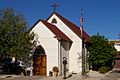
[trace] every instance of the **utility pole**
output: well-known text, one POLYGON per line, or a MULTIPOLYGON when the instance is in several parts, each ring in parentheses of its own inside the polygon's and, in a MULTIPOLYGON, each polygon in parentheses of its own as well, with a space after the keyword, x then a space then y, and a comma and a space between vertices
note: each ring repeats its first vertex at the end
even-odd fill
POLYGON ((83 9, 81 10, 80 23, 80 29, 81 33, 82 45, 82 75, 85 76, 86 75, 85 64, 86 64, 85 61, 85 41, 83 37, 83 9))
POLYGON ((84 39, 83 38, 82 45, 83 45, 82 52, 82 75, 85 76, 86 76, 86 50, 85 52, 86 44, 84 39))

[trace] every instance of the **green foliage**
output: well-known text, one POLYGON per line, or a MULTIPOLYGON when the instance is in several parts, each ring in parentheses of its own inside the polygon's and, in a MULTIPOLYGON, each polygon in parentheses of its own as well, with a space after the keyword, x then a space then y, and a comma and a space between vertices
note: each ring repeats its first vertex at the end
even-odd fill
POLYGON ((93 70, 98 70, 100 67, 105 66, 111 66, 113 61, 116 54, 116 52, 114 51, 116 51, 112 43, 109 42, 108 39, 103 36, 102 36, 98 34, 93 36, 90 38, 90 43, 92 44, 88 47, 89 51, 89 62, 91 66, 92 64, 93 70))
POLYGON ((110 69, 110 67, 106 66, 101 67, 99 68, 99 72, 105 74, 103 73, 107 73, 110 69))
POLYGON ((29 33, 27 30, 26 22, 24 17, 23 16, 18 14, 13 11, 13 9, 6 8, 6 9, 0 11, 0 55, 8 55, 16 57, 20 59, 21 57, 21 59, 25 57, 25 56, 29 54, 32 49, 32 47, 35 45, 32 42, 32 41, 34 37, 34 33, 30 34, 29 33))

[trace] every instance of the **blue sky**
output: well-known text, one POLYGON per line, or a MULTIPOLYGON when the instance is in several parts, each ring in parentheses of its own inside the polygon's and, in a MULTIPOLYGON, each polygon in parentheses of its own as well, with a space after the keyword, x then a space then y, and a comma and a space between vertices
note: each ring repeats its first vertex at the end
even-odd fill
MULTIPOLYGON (((56 0, 57 4, 58 2, 60 6, 58 7, 57 8, 56 12, 63 16, 70 21, 74 23, 78 26, 80 25, 80 16, 81 10, 83 7, 84 11, 84 30, 91 36, 97 33, 99 33, 107 38, 112 39, 118 39, 118 35, 120 32, 120 0, 56 0)), ((30 28, 38 19, 42 19, 45 20, 52 12, 53 10, 54 9, 49 6, 52 4, 53 4, 54 0, 1 0, 0 3, 0 9, 2 9, 6 7, 10 7, 14 9, 16 11, 22 14, 23 14, 27 21, 30 28)))

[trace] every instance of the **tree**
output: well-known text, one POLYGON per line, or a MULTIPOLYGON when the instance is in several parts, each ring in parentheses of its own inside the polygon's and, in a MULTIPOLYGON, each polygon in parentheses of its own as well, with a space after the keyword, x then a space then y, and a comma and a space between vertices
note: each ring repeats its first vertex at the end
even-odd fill
POLYGON ((0 55, 4 55, 2 56, 8 55, 12 57, 13 56, 19 59, 21 59, 25 58, 25 56, 29 54, 32 49, 34 45, 32 42, 34 38, 34 33, 31 33, 31 35, 29 31, 28 33, 26 21, 24 17, 22 15, 15 13, 13 9, 9 8, 7 8, 5 9, 0 11, 0 55))
POLYGON ((95 35, 90 38, 90 43, 92 44, 88 47, 89 51, 89 62, 93 69, 93 70, 97 70, 102 67, 104 66, 109 67, 113 66, 112 65, 112 63, 115 57, 116 53, 116 51, 112 43, 109 42, 108 39, 103 36, 102 36, 98 34, 96 35, 95 35))

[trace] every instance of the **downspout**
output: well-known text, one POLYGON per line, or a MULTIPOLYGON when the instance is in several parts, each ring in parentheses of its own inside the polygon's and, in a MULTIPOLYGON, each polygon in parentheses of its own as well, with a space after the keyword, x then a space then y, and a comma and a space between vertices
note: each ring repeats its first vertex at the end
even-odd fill
POLYGON ((60 77, 62 74, 62 66, 61 68, 62 64, 61 60, 62 62, 61 57, 61 43, 62 42, 58 41, 58 63, 59 75, 60 77))
POLYGON ((63 65, 62 59, 63 55, 62 54, 62 49, 61 48, 62 42, 60 42, 60 72, 62 76, 62 63, 63 65))

